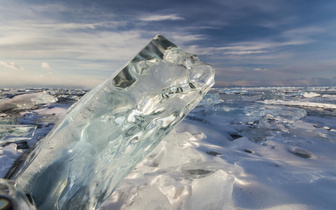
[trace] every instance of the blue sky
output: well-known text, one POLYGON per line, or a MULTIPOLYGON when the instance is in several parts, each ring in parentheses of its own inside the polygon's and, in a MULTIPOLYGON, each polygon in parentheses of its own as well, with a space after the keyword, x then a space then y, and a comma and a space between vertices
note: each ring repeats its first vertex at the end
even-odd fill
POLYGON ((185 50, 200 56, 202 60, 213 65, 216 69, 216 86, 291 86, 336 85, 336 1, 330 0, 317 1, 313 0, 206 0, 183 0, 160 1, 156 0, 116 0, 112 1, 102 0, 91 1, 87 0, 60 1, 40 0, 21 1, 0 0, 0 87, 62 86, 91 88, 102 82, 132 58, 157 34, 162 34, 185 50))

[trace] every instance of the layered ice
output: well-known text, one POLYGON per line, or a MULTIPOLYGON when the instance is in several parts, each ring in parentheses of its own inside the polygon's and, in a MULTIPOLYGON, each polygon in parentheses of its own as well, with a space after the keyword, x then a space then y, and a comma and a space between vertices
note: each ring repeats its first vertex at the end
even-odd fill
POLYGON ((214 83, 214 70, 211 66, 200 61, 198 57, 185 52, 162 36, 158 35, 131 61, 119 72, 84 96, 75 106, 71 107, 67 115, 29 156, 21 171, 12 176, 23 188, 26 193, 32 194, 39 209, 92 209, 98 207, 113 191, 119 183, 134 167, 141 160, 162 140, 164 136, 194 108, 214 83))

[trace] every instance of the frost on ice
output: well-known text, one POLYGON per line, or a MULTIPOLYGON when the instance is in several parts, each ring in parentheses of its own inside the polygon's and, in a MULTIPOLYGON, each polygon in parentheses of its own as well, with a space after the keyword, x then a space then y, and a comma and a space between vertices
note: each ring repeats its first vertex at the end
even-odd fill
POLYGON ((164 136, 194 108, 214 83, 214 70, 211 66, 200 61, 198 57, 185 52, 162 36, 158 35, 132 60, 119 72, 84 96, 77 104, 70 109, 68 114, 40 144, 30 155, 21 170, 13 176, 26 192, 32 194, 39 209, 89 209, 97 207, 108 197, 123 178, 162 140, 164 136))

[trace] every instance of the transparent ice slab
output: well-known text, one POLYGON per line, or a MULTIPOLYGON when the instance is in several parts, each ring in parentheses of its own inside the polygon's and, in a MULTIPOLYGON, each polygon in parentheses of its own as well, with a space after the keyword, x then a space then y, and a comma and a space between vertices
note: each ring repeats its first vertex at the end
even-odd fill
POLYGON ((121 181, 166 135, 181 120, 200 102, 203 96, 214 83, 214 70, 211 66, 200 61, 198 57, 185 52, 161 35, 157 35, 141 52, 122 69, 105 82, 88 93, 75 105, 70 110, 67 115, 39 145, 30 155, 22 168, 12 176, 23 188, 26 193, 33 195, 38 209, 93 209, 99 206, 113 191, 121 181))
POLYGON ((0 146, 2 146, 11 143, 17 143, 30 140, 33 136, 35 132, 36 128, 36 126, 28 125, 1 125, 0 123, 0 146))

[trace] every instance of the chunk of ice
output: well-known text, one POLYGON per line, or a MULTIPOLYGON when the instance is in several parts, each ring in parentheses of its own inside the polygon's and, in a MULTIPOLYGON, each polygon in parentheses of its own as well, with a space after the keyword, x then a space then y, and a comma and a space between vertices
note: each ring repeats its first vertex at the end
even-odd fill
POLYGON ((26 162, 22 169, 23 173, 18 172, 12 176, 22 186, 26 193, 32 194, 39 209, 93 209, 100 205, 113 191, 121 181, 166 135, 181 120, 199 103, 203 96, 214 83, 214 70, 211 66, 200 61, 198 57, 185 52, 162 36, 158 34, 142 51, 119 72, 84 96, 76 105, 71 108, 68 114, 40 144, 27 160, 34 160, 30 163, 26 162))
POLYGON ((219 94, 217 93, 209 93, 205 95, 199 104, 200 105, 213 105, 219 103, 219 94))
POLYGON ((26 140, 32 138, 36 129, 36 126, 26 125, 0 125, 0 139, 1 141, 16 140, 26 140))
POLYGON ((36 129, 36 126, 26 125, 1 125, 0 123, 0 146, 6 145, 12 143, 18 143, 30 140, 33 136, 36 129))
POLYGON ((47 104, 53 103, 57 101, 57 98, 48 94, 44 92, 38 92, 40 93, 35 93, 20 95, 14 96, 13 98, 9 99, 1 99, 0 102, 0 112, 4 112, 10 110, 18 110, 31 109, 38 105, 47 104))

